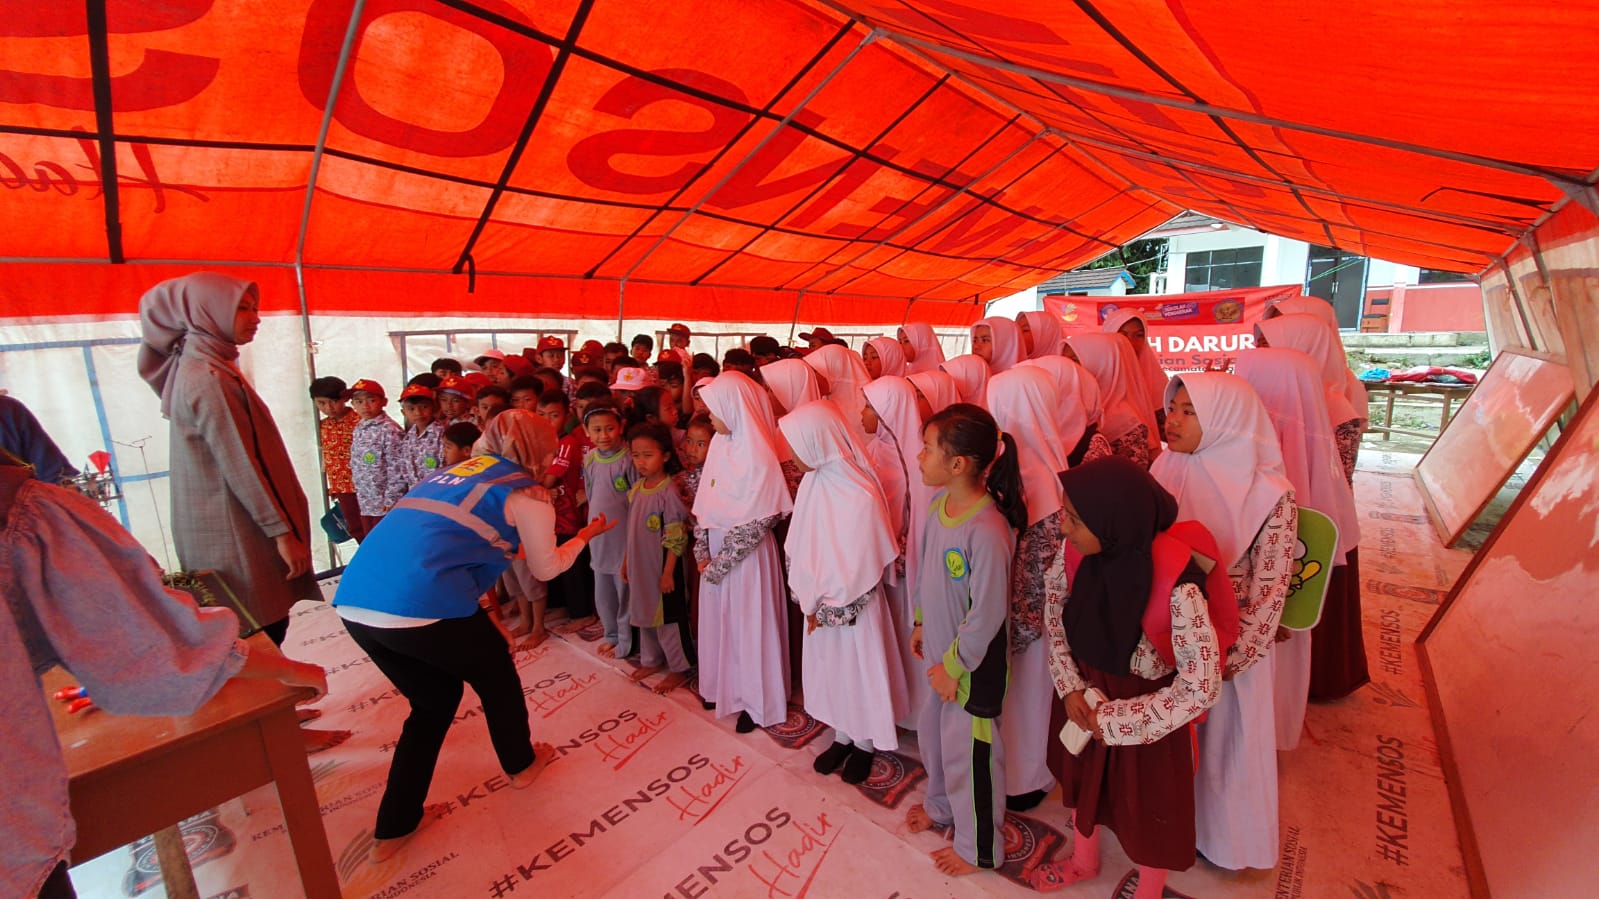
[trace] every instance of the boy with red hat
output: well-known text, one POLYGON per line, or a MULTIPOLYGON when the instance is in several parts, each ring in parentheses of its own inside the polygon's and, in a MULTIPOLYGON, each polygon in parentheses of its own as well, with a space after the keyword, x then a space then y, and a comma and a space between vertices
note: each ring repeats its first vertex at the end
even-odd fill
POLYGON ((405 388, 400 397, 402 413, 406 421, 401 443, 402 464, 400 468, 403 490, 407 491, 437 471, 441 465, 443 433, 447 424, 436 417, 434 391, 422 385, 412 385, 405 388))
POLYGON ((351 386, 351 405, 361 417, 352 434, 350 456, 351 473, 365 531, 369 533, 382 517, 404 494, 404 458, 401 428, 384 411, 387 399, 382 385, 371 379, 360 379, 351 386))
POLYGON ((436 417, 444 422, 446 427, 463 422, 474 422, 471 410, 475 401, 476 389, 465 377, 452 376, 444 378, 435 393, 436 417))

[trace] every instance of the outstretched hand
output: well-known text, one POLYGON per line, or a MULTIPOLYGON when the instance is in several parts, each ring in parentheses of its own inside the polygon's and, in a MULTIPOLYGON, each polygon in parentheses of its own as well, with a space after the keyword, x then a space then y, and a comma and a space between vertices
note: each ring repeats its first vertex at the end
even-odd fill
POLYGON ((586 540, 591 542, 595 538, 608 532, 614 528, 620 523, 620 519, 609 519, 602 512, 589 522, 580 533, 586 540))

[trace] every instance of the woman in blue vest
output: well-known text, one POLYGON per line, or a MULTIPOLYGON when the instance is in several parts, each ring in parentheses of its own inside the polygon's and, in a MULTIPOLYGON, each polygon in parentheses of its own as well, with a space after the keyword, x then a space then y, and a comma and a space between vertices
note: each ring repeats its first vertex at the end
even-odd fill
POLYGON ((548 493, 537 481, 558 450, 554 427, 534 413, 509 409, 493 419, 476 447, 484 453, 432 476, 413 488, 368 536, 342 577, 334 603, 351 636, 412 706, 393 754, 388 780, 378 811, 371 861, 385 861, 438 810, 423 805, 442 744, 468 683, 479 697, 494 749, 514 788, 530 785, 554 755, 549 744, 532 745, 521 680, 503 638, 479 603, 521 547, 534 577, 548 581, 570 566, 591 540, 617 524, 597 517, 572 540, 557 546, 554 533, 555 513, 548 493))

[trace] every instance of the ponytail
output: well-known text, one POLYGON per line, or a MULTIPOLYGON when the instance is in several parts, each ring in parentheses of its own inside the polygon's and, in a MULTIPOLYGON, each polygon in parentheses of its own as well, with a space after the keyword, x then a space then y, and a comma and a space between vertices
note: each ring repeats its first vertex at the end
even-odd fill
POLYGON ((988 492, 995 497, 996 506, 1013 529, 1020 531, 1028 527, 1028 519, 1019 464, 1019 451, 1013 435, 1001 432, 1000 437, 1004 447, 988 471, 985 486, 988 492))
POLYGON ((994 498, 996 506, 1012 528, 1019 531, 1027 526, 1028 520, 1019 466, 1019 452, 1014 437, 1002 433, 990 413, 978 406, 967 403, 956 403, 930 417, 925 427, 936 427, 939 443, 949 455, 970 458, 974 461, 984 488, 994 498))

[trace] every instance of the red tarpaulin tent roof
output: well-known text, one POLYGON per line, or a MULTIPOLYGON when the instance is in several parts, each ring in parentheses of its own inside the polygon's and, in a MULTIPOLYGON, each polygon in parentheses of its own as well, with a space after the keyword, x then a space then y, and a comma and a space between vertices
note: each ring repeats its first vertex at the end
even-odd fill
POLYGON ((865 0, 640 3, 635 0, 260 0, 253 2, 98 0, 66 5, 5 1, 0 42, 0 259, 13 263, 0 283, 5 315, 125 314, 151 280, 198 266, 282 266, 312 312, 420 311, 474 282, 482 312, 546 310, 598 317, 667 317, 691 303, 708 317, 749 320, 899 321, 914 298, 914 316, 948 324, 972 319, 980 305, 1089 260, 1188 209, 1293 238, 1434 269, 1480 271, 1568 195, 1592 206, 1599 151, 1599 7, 1584 2, 1537 9, 1501 2, 1330 3, 1240 7, 1237 3, 865 0))

